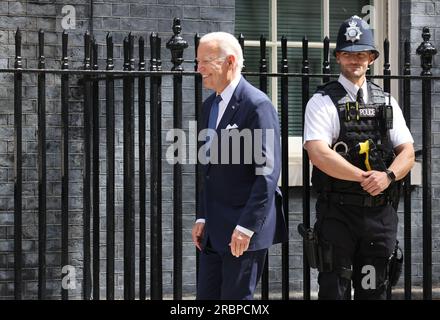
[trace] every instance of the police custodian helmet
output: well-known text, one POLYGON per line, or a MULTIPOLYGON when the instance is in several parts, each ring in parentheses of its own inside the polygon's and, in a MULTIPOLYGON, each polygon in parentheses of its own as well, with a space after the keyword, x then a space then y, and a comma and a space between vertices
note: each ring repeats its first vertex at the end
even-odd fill
POLYGON ((380 55, 374 44, 373 33, 369 26, 367 22, 355 15, 348 19, 342 23, 339 29, 336 48, 335 47, 334 53, 336 56, 336 52, 342 51, 349 52, 372 51, 375 55, 375 60, 380 55))

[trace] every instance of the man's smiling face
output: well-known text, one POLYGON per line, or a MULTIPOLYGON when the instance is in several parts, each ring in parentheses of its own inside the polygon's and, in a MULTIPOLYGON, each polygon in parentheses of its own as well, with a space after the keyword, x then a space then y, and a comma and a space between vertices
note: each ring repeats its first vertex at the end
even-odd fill
POLYGON ((230 67, 230 63, 228 59, 231 56, 222 56, 220 48, 214 43, 200 43, 197 53, 198 71, 202 76, 204 88, 206 88, 215 90, 218 94, 221 93, 232 80, 232 71, 230 67))

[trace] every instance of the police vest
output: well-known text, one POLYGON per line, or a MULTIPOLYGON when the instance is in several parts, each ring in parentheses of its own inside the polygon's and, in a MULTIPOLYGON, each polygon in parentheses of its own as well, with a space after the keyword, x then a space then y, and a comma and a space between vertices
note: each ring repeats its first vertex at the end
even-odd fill
MULTIPOLYGON (((386 105, 385 97, 388 96, 380 87, 369 81, 367 83, 367 88, 369 96, 369 103, 365 105, 352 101, 344 87, 337 81, 332 81, 318 87, 316 92, 330 97, 337 109, 340 125, 340 131, 338 139, 332 147, 335 151, 340 153, 344 158, 355 166, 367 171, 365 163, 365 155, 360 155, 357 151, 357 146, 360 142, 364 142, 369 139, 373 140, 386 166, 390 165, 394 157, 394 152, 389 140, 388 133, 392 126, 392 109, 391 105, 386 105)), ((367 194, 362 188, 359 183, 345 180, 337 179, 329 176, 314 166, 312 176, 312 183, 314 188, 319 192, 337 192, 348 193, 367 194)))

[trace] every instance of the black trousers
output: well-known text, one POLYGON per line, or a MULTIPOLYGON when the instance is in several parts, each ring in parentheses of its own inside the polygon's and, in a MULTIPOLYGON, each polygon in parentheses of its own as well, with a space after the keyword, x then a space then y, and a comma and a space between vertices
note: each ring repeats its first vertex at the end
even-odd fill
POLYGON ((317 219, 315 226, 320 241, 327 243, 332 248, 333 266, 332 271, 326 272, 320 272, 318 277, 319 289, 318 298, 323 299, 341 300, 346 298, 346 290, 351 290, 350 282, 341 270, 353 269, 352 278, 354 290, 354 299, 361 300, 374 300, 386 298, 386 282, 388 261, 393 251, 396 241, 398 218, 396 212, 390 204, 372 208, 348 205, 344 205, 319 198, 316 205, 317 219))

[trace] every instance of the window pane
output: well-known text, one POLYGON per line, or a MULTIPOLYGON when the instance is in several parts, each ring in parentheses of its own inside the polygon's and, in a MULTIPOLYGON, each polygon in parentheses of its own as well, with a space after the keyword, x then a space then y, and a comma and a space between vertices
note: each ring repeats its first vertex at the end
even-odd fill
POLYGON ((330 0, 330 38, 336 41, 339 28, 342 22, 354 15, 357 15, 362 18, 367 15, 368 12, 362 13, 362 8, 370 4, 370 0, 359 0, 355 1, 351 0, 330 0))
POLYGON ((278 23, 278 39, 280 39, 282 35, 285 35, 289 41, 301 41, 305 34, 310 41, 321 41, 322 28, 321 7, 322 0, 295 0, 295 2, 288 0, 278 0, 277 4, 278 16, 277 15, 278 23))
MULTIPOLYGON (((288 95, 289 107, 289 136, 302 136, 302 81, 301 77, 289 77, 288 95)), ((287 52, 287 56, 289 69, 289 73, 302 73, 302 48, 288 48, 287 52)), ((308 58, 309 64, 309 73, 321 73, 322 65, 322 50, 309 48, 309 54, 308 58)), ((315 91, 317 86, 321 84, 323 80, 316 78, 310 78, 309 93, 309 98, 315 91)), ((278 81, 278 105, 280 111, 281 109, 281 84, 279 79, 278 81)), ((278 55, 280 62, 281 60, 281 49, 278 49, 278 55)))
MULTIPOLYGON (((260 72, 260 47, 245 47, 244 54, 244 61, 245 71, 250 72, 260 72)), ((259 89, 259 76, 247 76, 247 80, 259 89)), ((268 68, 268 72, 270 72, 270 50, 266 47, 266 64, 268 68)), ((269 87, 270 78, 268 80, 268 85, 269 87)))
POLYGON ((246 40, 258 40, 262 34, 268 37, 270 28, 270 0, 236 0, 236 10, 235 33, 237 37, 241 33, 244 35, 246 40))

